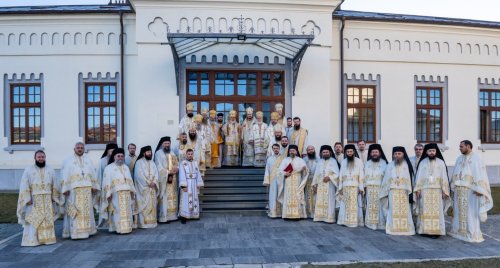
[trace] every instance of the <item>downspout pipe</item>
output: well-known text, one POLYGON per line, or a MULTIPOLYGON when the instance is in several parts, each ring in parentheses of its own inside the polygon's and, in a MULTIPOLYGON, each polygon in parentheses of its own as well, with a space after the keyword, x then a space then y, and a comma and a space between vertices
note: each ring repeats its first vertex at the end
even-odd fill
MULTIPOLYGON (((339 89, 340 95, 340 108, 341 106, 340 115, 340 141, 343 145, 344 141, 344 124, 345 118, 344 120, 345 115, 344 98, 344 86, 345 82, 344 77, 344 44, 343 40, 344 38, 344 34, 345 22, 346 18, 342 15, 341 22, 341 26, 339 34, 340 61, 340 91, 339 89)), ((342 0, 338 6, 334 9, 333 14, 335 14, 337 10, 341 10, 341 6, 346 0, 342 0)))
POLYGON ((341 140, 340 140, 343 144, 344 140, 344 123, 345 117, 344 96, 344 88, 345 84, 344 71, 344 41, 343 43, 344 35, 345 21, 345 17, 342 17, 341 21, 340 36, 339 40, 340 44, 340 101, 341 105, 340 118, 341 140))
POLYGON ((124 74, 124 32, 123 17, 124 13, 121 11, 119 12, 120 18, 120 81, 121 103, 121 113, 120 111, 121 117, 121 145, 123 149, 125 146, 125 110, 124 108, 125 102, 124 85, 125 87, 124 74))

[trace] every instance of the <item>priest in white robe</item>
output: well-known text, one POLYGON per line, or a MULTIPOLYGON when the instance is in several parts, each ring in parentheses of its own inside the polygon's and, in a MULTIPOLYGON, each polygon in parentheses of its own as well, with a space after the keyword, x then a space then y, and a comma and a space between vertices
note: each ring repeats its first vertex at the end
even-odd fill
POLYGON ((453 193, 453 216, 451 228, 448 234, 458 239, 469 242, 482 242, 484 239, 480 227, 480 222, 487 221, 487 213, 493 206, 491 191, 485 164, 477 153, 472 152, 473 145, 470 141, 465 140, 460 143, 460 151, 462 154, 457 158, 453 172, 450 188, 453 193))
POLYGON ((109 163, 104 172, 99 219, 99 223, 107 221, 109 228, 108 227, 109 232, 115 232, 119 234, 126 234, 132 232, 133 224, 133 214, 136 190, 135 189, 130 170, 128 168, 124 163, 125 153, 121 147, 114 150, 109 163))
POLYGON ((200 116, 194 118, 198 120, 201 119, 201 122, 196 121, 197 124, 198 134, 204 142, 203 146, 205 155, 204 158, 205 160, 204 165, 205 169, 212 168, 211 154, 212 147, 212 143, 215 139, 215 136, 209 123, 208 109, 202 107, 200 116))
MULTIPOLYGON (((281 144, 282 134, 283 133, 282 130, 281 126, 277 126, 273 132, 274 133, 272 137, 269 141, 267 152, 267 157, 273 155, 272 145, 275 144, 281 144)), ((288 138, 287 140, 287 145, 288 143, 288 138)), ((268 128, 269 130, 269 127, 268 128)))
POLYGON ((231 110, 229 114, 229 121, 223 125, 222 129, 225 140, 224 149, 223 165, 230 166, 238 166, 240 163, 240 148, 241 132, 241 128, 237 121, 237 114, 235 110, 231 110))
POLYGON ((412 186, 413 168, 404 147, 398 146, 393 148, 393 161, 387 166, 380 192, 380 196, 386 220, 386 225, 385 229, 387 234, 396 235, 415 235, 415 230, 412 215, 412 210, 411 203, 413 203, 412 196, 412 186))
POLYGON ((56 243, 54 221, 59 217, 59 194, 55 185, 56 179, 54 170, 45 163, 46 154, 40 150, 35 152, 35 164, 30 166, 25 169, 21 178, 17 208, 18 223, 23 226, 23 232, 21 246, 36 246, 44 244, 47 245, 56 243))
POLYGON ((194 160, 193 153, 194 153, 192 149, 188 149, 186 153, 186 160, 184 160, 180 163, 179 172, 180 200, 179 212, 179 216, 182 224, 186 223, 188 219, 199 219, 200 215, 200 205, 199 198, 200 188, 203 187, 203 180, 199 168, 197 164, 194 160))
POLYGON ((154 160, 158 169, 159 175, 159 179, 158 216, 158 221, 162 223, 173 221, 178 219, 178 198, 179 194, 178 183, 178 172, 179 162, 177 157, 171 149, 171 138, 167 136, 161 138, 156 149, 154 160))
POLYGON ((258 167, 265 167, 266 163, 266 156, 269 143, 269 140, 267 136, 267 124, 263 122, 263 111, 256 111, 256 121, 252 127, 253 144, 254 150, 254 159, 253 166, 258 167))
POLYGON ((146 146, 141 148, 140 153, 137 159, 134 169, 134 181, 136 192, 136 196, 138 219, 138 228, 153 228, 157 226, 157 209, 159 190, 158 192, 159 184, 159 176, 157 167, 153 160, 152 150, 151 146, 146 146))
POLYGON ((290 145, 288 149, 288 157, 282 161, 278 170, 278 176, 282 182, 279 186, 279 192, 278 199, 282 206, 282 218, 287 219, 302 219, 307 217, 306 212, 306 206, 304 192, 305 187, 309 173, 307 166, 304 160, 298 156, 298 147, 295 145, 290 145))
POLYGON ((179 134, 188 132, 190 127, 194 122, 194 104, 190 102, 186 104, 186 113, 181 119, 179 123, 179 134))
POLYGON ((368 158, 364 168, 364 175, 365 197, 366 202, 365 215, 365 227, 375 230, 385 228, 385 219, 379 196, 380 194, 380 189, 388 162, 386 157, 380 144, 370 144, 368 151, 368 158))
POLYGON ((279 181, 282 179, 276 175, 278 175, 278 170, 283 160, 287 155, 280 155, 280 147, 277 143, 272 146, 273 150, 273 155, 267 158, 266 164, 263 185, 268 187, 268 202, 267 211, 268 217, 272 218, 276 218, 281 217, 281 205, 278 201, 279 185, 283 183, 279 181))
POLYGON ((65 160, 62 167, 61 174, 62 187, 61 204, 65 210, 64 217, 62 238, 85 239, 97 233, 94 210, 99 211, 99 205, 101 185, 98 180, 96 172, 91 160, 88 156, 84 154, 85 148, 83 143, 77 142, 74 148, 74 154, 65 160))
POLYGON ((303 158, 309 170, 309 176, 308 176, 305 188, 305 192, 306 210, 307 218, 314 218, 315 196, 316 196, 313 190, 313 182, 316 168, 318 160, 316 156, 316 152, 314 146, 311 145, 306 148, 307 155, 303 158))
MULTIPOLYGON (((266 130, 267 136, 270 142, 270 145, 274 144, 276 141, 273 140, 278 129, 280 130, 281 135, 284 135, 285 131, 283 125, 278 123, 279 117, 278 113, 273 111, 270 115, 270 121, 266 130)), ((272 150, 269 150, 269 152, 268 156, 272 154, 272 150)))
POLYGON ((253 127, 256 121, 253 115, 253 111, 254 111, 252 107, 246 107, 246 114, 245 118, 241 124, 241 133, 242 155, 242 166, 253 166, 254 162, 254 155, 255 157, 254 146, 253 127))
POLYGON ((347 144, 344 149, 345 159, 342 161, 340 171, 337 194, 339 213, 337 221, 337 224, 349 227, 364 226, 363 215, 363 209, 362 211, 363 203, 362 198, 364 190, 363 180, 364 176, 364 167, 363 162, 359 159, 354 145, 350 144, 347 144))
POLYGON ((416 227, 416 233, 424 235, 428 235, 434 238, 446 234, 445 219, 445 215, 451 204, 448 174, 446 164, 437 144, 432 143, 425 145, 423 154, 417 166, 415 185, 413 191, 413 195, 416 207, 417 220, 416 227))
POLYGON ((277 119, 278 124, 282 125, 283 126, 283 130, 286 126, 286 120, 285 116, 284 107, 282 103, 276 103, 275 106, 275 112, 276 112, 278 116, 278 121, 277 119))
POLYGON ((313 180, 313 190, 316 194, 313 218, 314 221, 320 221, 328 223, 335 223, 336 195, 336 189, 338 184, 339 172, 339 165, 334 156, 334 152, 330 145, 324 145, 320 147, 320 152, 321 158, 316 165, 313 180))

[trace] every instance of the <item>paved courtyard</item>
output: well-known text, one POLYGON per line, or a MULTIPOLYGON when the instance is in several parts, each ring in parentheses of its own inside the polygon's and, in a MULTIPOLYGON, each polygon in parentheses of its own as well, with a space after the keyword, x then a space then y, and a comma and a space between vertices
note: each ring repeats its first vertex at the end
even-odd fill
POLYGON ((295 266, 311 263, 327 263, 332 264, 349 261, 388 261, 426 259, 454 259, 492 257, 500 257, 500 215, 490 216, 487 223, 482 225, 486 241, 480 244, 465 243, 447 236, 435 240, 421 236, 401 237, 387 235, 381 231, 373 231, 366 228, 348 228, 333 224, 315 223, 310 220, 286 221, 279 219, 270 219, 258 212, 251 213, 205 213, 200 221, 193 221, 183 225, 179 222, 161 224, 158 228, 145 230, 136 230, 130 235, 119 235, 100 230, 98 234, 90 239, 78 241, 64 240, 59 237, 61 230, 61 222, 57 221, 58 244, 31 248, 20 247, 20 228, 15 225, 0 225, 2 237, 0 241, 0 267, 151 267, 174 266, 225 265, 251 264, 273 267, 278 263, 280 267, 295 266))

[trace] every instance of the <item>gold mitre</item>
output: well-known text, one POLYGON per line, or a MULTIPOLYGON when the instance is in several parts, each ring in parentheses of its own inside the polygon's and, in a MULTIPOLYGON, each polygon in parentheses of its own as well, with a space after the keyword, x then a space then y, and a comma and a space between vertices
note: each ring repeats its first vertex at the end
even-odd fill
POLYGON ((191 103, 187 103, 186 106, 186 110, 189 111, 193 111, 194 109, 194 103, 190 102, 191 103))
POLYGON ((202 108, 201 110, 201 114, 208 114, 208 109, 206 108, 202 108))
POLYGON ((217 111, 212 109, 212 110, 209 111, 209 115, 212 116, 216 116, 217 111))
POLYGON ((257 111, 256 113, 256 117, 260 118, 263 117, 263 112, 261 111, 257 111))
POLYGON ((200 114, 196 114, 194 117, 194 122, 199 123, 201 123, 203 120, 203 116, 200 114))
POLYGON ((237 114, 235 110, 231 110, 229 113, 229 116, 232 117, 236 117, 237 114))
POLYGON ((271 115, 271 119, 274 120, 279 120, 279 114, 276 112, 272 112, 271 115))

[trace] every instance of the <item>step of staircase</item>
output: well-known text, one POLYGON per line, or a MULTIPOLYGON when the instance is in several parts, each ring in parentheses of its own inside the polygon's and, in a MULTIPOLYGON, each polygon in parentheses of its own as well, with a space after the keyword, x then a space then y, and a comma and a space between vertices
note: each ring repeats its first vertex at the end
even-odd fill
POLYGON ((210 169, 206 171, 204 182, 204 187, 201 191, 200 198, 200 204, 203 211, 264 211, 267 204, 267 188, 262 185, 264 173, 264 169, 260 168, 223 168, 219 169, 210 169))

